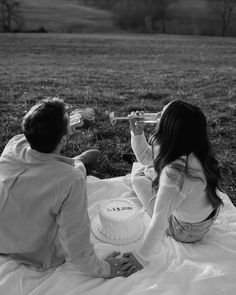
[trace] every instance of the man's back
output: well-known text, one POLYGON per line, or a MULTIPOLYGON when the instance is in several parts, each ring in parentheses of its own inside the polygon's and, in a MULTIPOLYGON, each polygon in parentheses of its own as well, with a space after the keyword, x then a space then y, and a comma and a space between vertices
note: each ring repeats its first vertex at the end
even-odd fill
POLYGON ((63 202, 69 194, 74 181, 80 178, 84 178, 83 173, 79 170, 73 168, 73 160, 65 157, 54 154, 39 153, 31 148, 23 135, 18 135, 11 140, 6 147, 0 159, 0 253, 9 254, 14 258, 41 267, 51 266, 61 264, 65 258, 60 245, 57 240, 58 236, 57 234, 59 227, 56 220, 63 202))

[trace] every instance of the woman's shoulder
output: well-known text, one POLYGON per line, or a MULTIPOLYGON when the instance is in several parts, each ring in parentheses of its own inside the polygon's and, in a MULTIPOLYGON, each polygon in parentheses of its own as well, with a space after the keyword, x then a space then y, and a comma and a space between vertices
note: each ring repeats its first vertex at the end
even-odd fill
POLYGON ((162 173, 165 177, 165 179, 168 179, 174 183, 175 183, 180 186, 182 186, 186 178, 189 174, 194 175, 198 172, 202 172, 202 167, 200 162, 194 154, 193 153, 187 156, 184 155, 178 158, 164 167, 162 173))
POLYGON ((178 158, 169 164, 164 168, 168 169, 166 170, 171 169, 169 170, 174 169, 181 172, 187 171, 187 167, 189 169, 201 171, 202 171, 202 166, 200 160, 193 154, 195 153, 192 153, 187 156, 185 155, 178 158))
POLYGON ((196 156, 193 153, 187 156, 182 156, 165 166, 162 172, 162 180, 166 183, 171 183, 176 185, 181 189, 186 186, 187 187, 191 186, 195 184, 200 181, 200 182, 205 183, 205 178, 202 166, 200 162, 196 156))
POLYGON ((183 184, 184 180, 184 174, 186 163, 186 159, 183 157, 181 157, 177 159, 164 167, 161 172, 160 178, 160 182, 163 184, 171 185, 175 185, 181 188, 183 184))
POLYGON ((171 170, 173 169, 178 171, 181 172, 185 169, 186 166, 188 161, 187 156, 182 156, 178 158, 169 164, 165 167, 167 170, 171 170))

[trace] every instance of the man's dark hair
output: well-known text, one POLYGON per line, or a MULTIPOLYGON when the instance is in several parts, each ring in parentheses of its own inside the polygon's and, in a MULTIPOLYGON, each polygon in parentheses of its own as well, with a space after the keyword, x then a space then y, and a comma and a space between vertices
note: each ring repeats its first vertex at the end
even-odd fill
POLYGON ((50 153, 54 151, 62 138, 67 132, 67 128, 68 120, 65 115, 66 111, 65 103, 58 98, 48 98, 41 101, 31 108, 29 112, 24 116, 22 124, 22 128, 25 136, 29 143, 31 148, 43 153, 50 153))

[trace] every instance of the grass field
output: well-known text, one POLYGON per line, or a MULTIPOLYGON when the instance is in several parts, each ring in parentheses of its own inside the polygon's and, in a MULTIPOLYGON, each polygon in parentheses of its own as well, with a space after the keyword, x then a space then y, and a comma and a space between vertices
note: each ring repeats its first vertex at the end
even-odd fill
MULTIPOLYGON (((219 160, 225 179, 224 188, 236 206, 236 141, 235 137, 236 115, 236 39, 230 38, 217 38, 162 35, 113 35, 19 34, 1 34, 0 39, 0 86, 1 134, 0 149, 2 150, 9 139, 15 134, 20 132, 21 119, 30 106, 40 99, 46 96, 57 96, 63 99, 74 108, 93 107, 96 111, 96 121, 74 132, 71 142, 62 153, 73 156, 89 148, 95 147, 100 149, 104 155, 104 159, 94 173, 99 178, 123 175, 130 172, 131 164, 126 161, 125 154, 131 153, 129 129, 128 124, 124 123, 113 126, 109 123, 107 114, 111 111, 115 111, 119 115, 125 115, 134 110, 155 111, 159 110, 168 102, 176 98, 191 102, 201 107, 208 119, 211 139, 219 160)), ((146 128, 147 136, 152 132, 151 128, 146 128)))

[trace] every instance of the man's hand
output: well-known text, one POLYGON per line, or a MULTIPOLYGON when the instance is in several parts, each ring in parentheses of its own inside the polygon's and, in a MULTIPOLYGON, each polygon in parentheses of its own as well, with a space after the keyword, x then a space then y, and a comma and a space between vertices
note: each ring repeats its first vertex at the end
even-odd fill
POLYGON ((135 254, 128 252, 130 253, 125 253, 121 256, 125 259, 128 259, 129 263, 133 266, 131 267, 129 267, 126 271, 124 277, 127 277, 132 274, 142 269, 143 269, 143 267, 138 261, 134 255, 135 254))
POLYGON ((113 252, 113 253, 105 258, 105 262, 106 261, 110 264, 111 270, 110 278, 113 278, 119 276, 126 276, 126 272, 132 267, 132 264, 125 258, 118 258, 116 257, 120 255, 120 252, 113 252))

